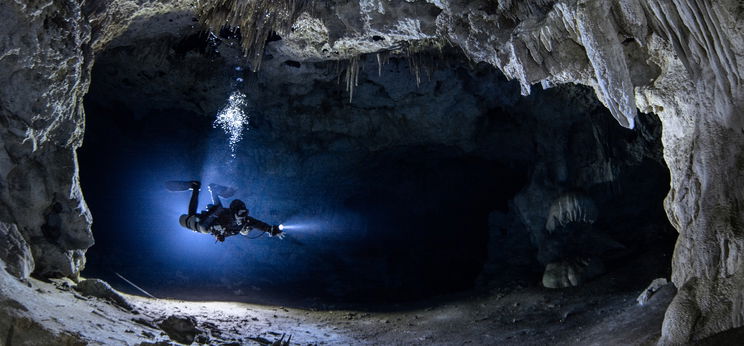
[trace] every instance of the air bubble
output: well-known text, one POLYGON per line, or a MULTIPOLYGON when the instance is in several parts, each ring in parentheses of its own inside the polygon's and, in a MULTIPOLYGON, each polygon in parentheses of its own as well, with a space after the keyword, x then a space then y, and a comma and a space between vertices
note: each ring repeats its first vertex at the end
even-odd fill
POLYGON ((228 97, 228 104, 218 113, 213 125, 214 128, 221 128, 229 137, 229 145, 232 157, 235 157, 235 150, 236 146, 242 139, 244 130, 248 128, 250 117, 243 111, 247 104, 245 94, 239 91, 235 91, 228 97))

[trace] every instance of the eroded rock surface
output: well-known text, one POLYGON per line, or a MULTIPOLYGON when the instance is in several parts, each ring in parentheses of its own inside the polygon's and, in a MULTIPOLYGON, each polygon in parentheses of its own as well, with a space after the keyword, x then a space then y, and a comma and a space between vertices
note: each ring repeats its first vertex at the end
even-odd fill
POLYGON ((19 232, 16 226, 3 223, 0 223, 0 258, 6 265, 5 270, 17 277, 21 279, 27 278, 33 271, 34 267, 34 263, 30 248, 19 232))
POLYGON ((652 281, 646 289, 640 294, 636 300, 639 305, 644 305, 648 303, 652 296, 656 294, 660 290, 669 288, 673 289, 673 285, 665 278, 657 278, 652 281))
POLYGON ((197 328, 196 319, 190 316, 181 316, 173 315, 168 317, 159 324, 159 327, 165 331, 172 340, 184 344, 192 344, 198 335, 203 332, 197 328))
POLYGON ((56 285, 30 278, 26 284, 0 269, 0 340, 13 345, 84 345, 93 344, 166 345, 175 342, 155 324, 173 315, 186 316, 205 334, 194 339, 198 342, 226 345, 262 343, 267 344, 291 337, 292 343, 307 344, 404 344, 414 341, 449 344, 467 341, 476 344, 519 344, 530 343, 568 345, 579 343, 598 342, 604 344, 648 344, 658 335, 664 308, 671 297, 664 294, 655 294, 646 306, 640 307, 632 300, 638 292, 624 292, 619 297, 612 279, 604 278, 604 283, 594 281, 571 292, 530 288, 504 288, 490 296, 474 297, 406 311, 379 312, 334 310, 330 311, 315 311, 227 302, 194 302, 126 296, 141 314, 135 315, 103 300, 82 297, 63 285, 56 285), (595 296, 591 298, 582 290, 594 292, 595 296))
POLYGON ((79 188, 75 149, 80 145, 84 128, 82 102, 82 97, 87 91, 87 77, 92 55, 87 46, 91 30, 81 12, 80 4, 72 1, 41 2, 12 2, 0 4, 0 14, 4 19, 0 27, 3 34, 0 40, 0 79, 4 86, 0 92, 0 113, 1 117, 0 138, 3 148, 0 153, 0 202, 3 206, 0 212, 0 220, 8 224, 15 225, 31 248, 35 262, 35 272, 41 276, 75 276, 85 263, 84 251, 94 243, 90 229, 91 218, 79 188))
POLYGON ((75 287, 75 289, 85 296, 106 299, 127 310, 134 310, 133 306, 121 295, 112 288, 107 282, 97 279, 87 279, 79 282, 75 287))
POLYGON ((596 258, 582 259, 576 259, 566 260, 558 262, 554 262, 550 263, 546 266, 542 281, 543 286, 549 288, 562 288, 578 286, 582 284, 587 280, 594 278, 604 272, 604 266, 600 260, 596 258))

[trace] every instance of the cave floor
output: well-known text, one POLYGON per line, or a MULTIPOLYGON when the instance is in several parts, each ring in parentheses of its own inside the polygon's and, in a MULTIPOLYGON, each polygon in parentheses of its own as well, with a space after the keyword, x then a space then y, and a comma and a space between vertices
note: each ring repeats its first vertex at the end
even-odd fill
POLYGON ((620 276, 610 273, 579 288, 559 290, 549 290, 536 285, 525 287, 518 284, 484 291, 476 295, 466 293, 418 303, 414 306, 369 307, 376 312, 341 310, 318 311, 230 302, 195 302, 148 298, 124 295, 137 310, 133 313, 100 299, 80 296, 65 279, 46 282, 31 279, 23 283, 0 270, 0 328, 11 328, 4 340, 12 345, 15 340, 41 338, 39 343, 28 342, 24 344, 45 344, 52 335, 61 343, 72 344, 168 344, 168 335, 156 326, 169 315, 185 315, 194 317, 199 328, 208 332, 211 344, 269 344, 291 334, 293 344, 466 344, 535 345, 539 344, 588 345, 653 345, 658 338, 665 309, 674 293, 670 285, 656 293, 646 305, 640 307, 634 300, 642 290, 617 284, 620 276))
POLYGON ((215 336, 222 340, 244 343, 277 340, 283 335, 292 335, 292 341, 302 344, 384 344, 390 345, 411 344, 483 345, 487 344, 544 345, 548 344, 581 345, 609 345, 614 344, 637 345, 653 345, 658 338, 664 311, 674 292, 668 291, 658 294, 650 304, 642 307, 635 302, 635 294, 604 296, 595 296, 588 300, 576 295, 550 292, 537 288, 523 288, 517 291, 500 291, 493 296, 445 303, 425 308, 388 312, 370 312, 335 310, 331 311, 312 311, 234 303, 206 302, 192 302, 135 298, 137 307, 151 318, 157 320, 174 313, 193 316, 215 336))

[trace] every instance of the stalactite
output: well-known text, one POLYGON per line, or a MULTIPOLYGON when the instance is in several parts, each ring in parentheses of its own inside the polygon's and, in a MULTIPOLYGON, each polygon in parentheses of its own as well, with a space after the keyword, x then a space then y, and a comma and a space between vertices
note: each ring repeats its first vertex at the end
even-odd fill
POLYGON ((217 33, 225 26, 240 28, 244 53, 252 63, 254 72, 259 70, 267 38, 274 32, 283 35, 287 34, 299 15, 310 2, 306 0, 207 0, 199 3, 198 14, 206 26, 217 33))
POLYGON ((418 54, 414 52, 410 52, 407 54, 407 58, 409 65, 409 69, 413 75, 416 81, 416 85, 419 86, 420 84, 420 74, 419 63, 418 54))
POLYGON ((349 59, 347 68, 346 73, 346 88, 349 95, 349 102, 351 103, 353 100, 353 95, 355 87, 358 86, 358 82, 359 70, 360 66, 359 64, 360 56, 354 56, 349 59))
POLYGON ((378 76, 381 76, 382 71, 382 67, 388 63, 389 61, 390 56, 390 52, 388 51, 384 51, 376 53, 376 58, 378 66, 378 76))
POLYGON ((545 227, 547 231, 551 233, 564 226, 572 222, 589 223, 594 223, 598 217, 598 210, 593 200, 587 196, 574 193, 567 193, 554 200, 549 210, 547 220, 545 227))
POLYGON ((414 44, 410 44, 405 47, 404 54, 406 57, 409 64, 409 68, 415 79, 418 87, 421 82, 421 78, 422 68, 424 73, 426 73, 427 79, 431 79, 431 75, 438 61, 442 60, 443 56, 442 49, 451 44, 445 40, 424 40, 414 44))
MULTIPOLYGON (((428 41, 417 45, 407 45, 395 51, 382 51, 375 54, 378 76, 381 76, 383 65, 387 64, 391 56, 400 56, 405 57, 409 65, 409 69, 416 81, 417 86, 420 86, 422 74, 425 74, 427 79, 431 79, 434 68, 437 66, 437 62, 443 59, 442 49, 448 42, 439 40, 428 41)), ((336 64, 337 82, 340 85, 343 68, 344 80, 346 89, 349 94, 349 102, 353 102, 353 94, 355 89, 358 85, 359 73, 360 69, 364 72, 364 64, 360 64, 360 60, 364 61, 365 55, 358 55, 350 58, 347 61, 337 60, 336 64)))

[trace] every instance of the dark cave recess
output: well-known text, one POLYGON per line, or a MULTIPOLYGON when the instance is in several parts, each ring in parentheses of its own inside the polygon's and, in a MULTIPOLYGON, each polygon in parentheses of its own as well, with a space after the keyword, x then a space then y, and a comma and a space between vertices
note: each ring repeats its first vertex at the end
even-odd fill
MULTIPOLYGON (((627 257, 652 252, 668 257, 674 239, 661 205, 670 180, 661 156, 659 119, 641 114, 637 130, 622 129, 587 88, 564 86, 519 97, 518 86, 485 66, 466 67, 459 58, 442 61, 418 87, 405 59, 391 59, 378 76, 375 59, 364 59, 353 103, 336 81, 340 72, 333 63, 285 63, 294 60, 275 58, 265 62, 259 74, 249 74, 232 59, 176 40, 179 50, 170 50, 163 41, 104 50, 97 59, 90 91, 85 100, 87 118, 85 143, 80 150, 81 184, 94 218, 95 245, 89 251, 85 275, 107 279, 116 287, 136 294, 113 274, 120 273, 157 296, 205 300, 232 300, 308 306, 403 302, 480 287, 493 287, 516 281, 531 285, 539 283, 543 265, 537 261, 538 229, 552 199, 565 190, 580 188, 595 200, 601 212, 596 227, 627 247, 623 255, 608 260, 608 271, 623 266, 627 257), (285 239, 233 237, 222 243, 179 227, 177 217, 185 211, 189 194, 167 193, 161 186, 165 180, 199 178, 239 187, 236 197, 246 201, 252 215, 268 222, 302 226, 285 239), (237 91, 245 93, 250 124, 232 158, 225 133, 211 124, 230 94, 237 91), (248 83, 236 83, 236 77, 249 79, 248 83), (535 202, 528 211, 524 201, 535 202)), ((661 277, 669 268, 656 269, 661 277)))

